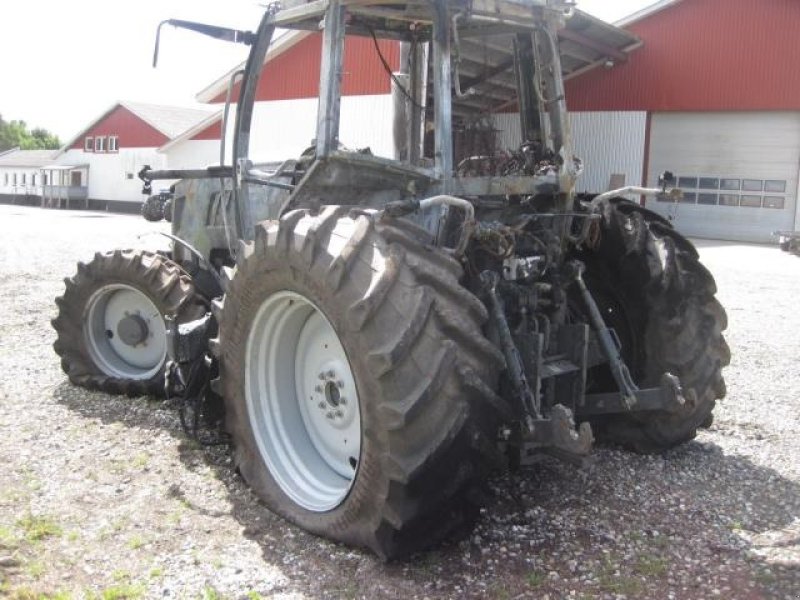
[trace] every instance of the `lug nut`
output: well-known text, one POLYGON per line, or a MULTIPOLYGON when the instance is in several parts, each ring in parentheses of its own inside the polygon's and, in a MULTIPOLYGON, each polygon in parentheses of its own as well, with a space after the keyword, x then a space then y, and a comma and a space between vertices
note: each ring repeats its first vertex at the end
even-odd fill
POLYGON ((333 370, 329 370, 327 373, 327 376, 332 379, 333 378, 335 377, 335 373, 333 370))
POLYGON ((331 419, 335 418, 334 417, 334 413, 333 412, 329 412, 326 414, 326 418, 331 419))
POLYGON ((321 385, 316 385, 314 389, 316 393, 322 393, 323 391, 323 389, 321 385))
POLYGON ((320 372, 318 376, 320 380, 324 380, 326 376, 324 372, 320 372))
POLYGON ((344 384, 345 385, 343 380, 338 380, 336 383, 336 385, 340 388, 344 388, 344 384))
POLYGON ((347 403, 347 402, 346 398, 342 396, 342 397, 339 398, 339 404, 342 405, 346 405, 347 403))
POLYGON ((335 413, 335 416, 339 418, 341 418, 344 416, 343 411, 339 410, 338 409, 335 413))
POLYGON ((321 409, 325 409, 326 407, 326 406, 325 402, 320 402, 318 405, 319 408, 321 409))

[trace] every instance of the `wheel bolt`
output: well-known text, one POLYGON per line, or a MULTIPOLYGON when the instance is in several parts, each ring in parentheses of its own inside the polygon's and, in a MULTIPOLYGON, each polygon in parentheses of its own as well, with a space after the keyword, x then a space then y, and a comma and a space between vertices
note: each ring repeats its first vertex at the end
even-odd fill
POLYGON ((321 409, 325 409, 326 407, 326 406, 325 402, 320 402, 318 405, 319 408, 321 409))
POLYGON ((338 380, 336 383, 336 385, 340 388, 344 388, 344 384, 345 385, 343 380, 338 380))
POLYGON ((339 410, 338 409, 335 413, 335 416, 339 418, 341 418, 344 416, 343 411, 339 410))
POLYGON ((347 402, 346 398, 342 396, 342 397, 339 398, 339 404, 342 405, 346 405, 347 403, 347 402))
POLYGON ((334 413, 332 412, 328 412, 325 417, 332 420, 334 417, 334 413))
POLYGON ((326 376, 325 372, 320 372, 318 376, 320 380, 324 380, 326 377, 326 376))
POLYGON ((322 393, 323 391, 323 389, 321 385, 316 385, 314 389, 316 393, 322 393))
POLYGON ((332 379, 335 377, 335 372, 332 370, 330 370, 327 372, 327 376, 332 379))

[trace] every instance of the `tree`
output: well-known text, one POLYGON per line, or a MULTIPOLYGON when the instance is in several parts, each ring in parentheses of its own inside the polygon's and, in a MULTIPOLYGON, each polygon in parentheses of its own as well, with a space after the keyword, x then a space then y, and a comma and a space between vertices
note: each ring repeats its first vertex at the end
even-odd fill
POLYGON ((56 149, 60 147, 61 143, 57 136, 42 128, 35 128, 29 131, 25 122, 21 120, 4 121, 0 114, 0 152, 13 148, 18 147, 25 150, 46 149, 56 149))

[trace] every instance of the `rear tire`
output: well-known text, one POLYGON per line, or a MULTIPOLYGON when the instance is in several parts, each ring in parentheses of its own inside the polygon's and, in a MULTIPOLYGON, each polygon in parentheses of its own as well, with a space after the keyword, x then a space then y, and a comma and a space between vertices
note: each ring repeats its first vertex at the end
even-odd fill
MULTIPOLYGON (((661 452, 694 438, 698 427, 710 427, 716 400, 724 398, 726 391, 721 369, 730 363, 730 351, 722 333, 727 326, 726 313, 715 297, 716 287, 713 277, 701 263, 693 245, 660 216, 629 201, 618 199, 604 203, 599 240, 594 249, 586 251, 578 257, 586 263, 586 281, 609 325, 614 328, 622 342, 623 355, 639 387, 657 387, 662 373, 669 372, 680 378, 687 403, 685 410, 678 413, 637 413, 604 417, 592 421, 597 440, 620 444, 643 453, 661 452)), ((600 381, 600 388, 589 391, 608 391, 608 374, 601 372, 594 382, 600 381)))
POLYGON ((490 467, 503 462, 495 444, 501 401, 492 391, 504 359, 480 331, 487 314, 481 302, 460 286, 461 266, 428 244, 426 232, 406 223, 376 224, 371 216, 349 217, 346 208, 327 206, 317 217, 300 209, 258 226, 254 243, 243 245, 222 306, 216 306, 220 316, 219 358, 227 425, 235 447, 235 462, 246 481, 271 510, 310 532, 346 543, 368 547, 386 560, 425 548, 473 522, 479 512, 480 490, 490 467), (300 481, 302 469, 282 468, 274 441, 265 440, 263 422, 280 419, 253 408, 267 401, 281 403, 285 411, 299 412, 297 405, 308 401, 312 411, 325 402, 321 395, 286 384, 282 393, 251 386, 254 378, 283 382, 293 368, 298 386, 307 361, 297 358, 281 363, 285 368, 270 366, 265 349, 301 357, 303 341, 277 337, 290 320, 272 319, 274 338, 264 333, 264 313, 277 314, 276 303, 283 301, 288 312, 292 301, 307 303, 308 318, 326 321, 344 352, 355 390, 346 382, 342 392, 357 398, 361 446, 349 480, 343 474, 334 497, 313 507, 314 496, 304 498, 298 490, 317 477, 320 452, 308 440, 314 437, 299 425, 283 447, 301 458, 296 461, 309 475, 300 481))
POLYGON ((165 316, 169 315, 179 323, 190 321, 205 314, 205 308, 196 294, 191 278, 184 273, 177 264, 158 254, 139 250, 118 250, 97 255, 88 263, 79 263, 75 277, 65 279, 66 288, 63 296, 56 298, 59 311, 52 324, 58 335, 53 347, 61 359, 62 368, 72 383, 91 389, 134 396, 149 394, 164 396, 164 371, 166 356, 165 316))

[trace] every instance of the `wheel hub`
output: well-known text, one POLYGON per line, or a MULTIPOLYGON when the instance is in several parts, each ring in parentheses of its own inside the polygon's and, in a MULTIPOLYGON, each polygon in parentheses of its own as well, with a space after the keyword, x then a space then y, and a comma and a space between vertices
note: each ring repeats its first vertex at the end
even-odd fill
POLYGON ((138 314, 127 314, 124 318, 120 320, 117 326, 117 334, 123 343, 129 346, 134 347, 146 341, 149 334, 148 322, 138 314))
POLYGON ((99 288, 89 299, 84 318, 84 334, 89 352, 95 364, 107 375, 123 379, 146 380, 157 374, 166 360, 166 326, 162 315, 151 299, 140 290, 126 284, 114 283, 99 288))
POLYGON ((343 501, 355 479, 360 457, 361 431, 360 409, 355 381, 347 356, 336 332, 324 314, 311 302, 299 294, 286 291, 273 294, 265 300, 254 319, 247 344, 246 395, 251 426, 262 457, 270 472, 283 491, 299 505, 315 513, 333 509, 343 501))

